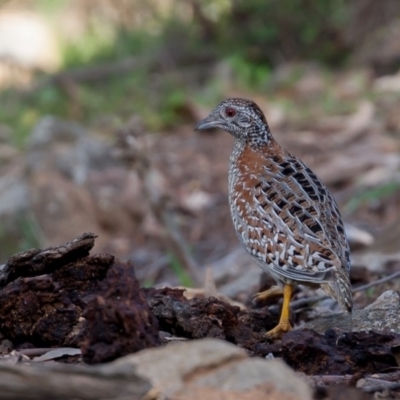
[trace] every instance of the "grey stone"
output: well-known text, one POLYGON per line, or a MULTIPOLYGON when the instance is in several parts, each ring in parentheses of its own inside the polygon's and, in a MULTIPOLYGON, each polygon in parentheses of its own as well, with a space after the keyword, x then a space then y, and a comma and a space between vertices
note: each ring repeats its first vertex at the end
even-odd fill
POLYGON ((300 398, 306 399, 310 389, 304 384, 299 384, 299 379, 295 374, 284 362, 279 360, 267 361, 260 358, 249 358, 211 371, 193 380, 193 385, 219 388, 222 391, 245 391, 261 385, 270 384, 274 385, 277 390, 282 392, 295 394, 300 398), (286 380, 281 378, 286 376, 286 380))
POLYGON ((199 388, 206 390, 216 390, 222 397, 224 393, 238 392, 243 393, 263 387, 274 393, 287 396, 291 399, 312 400, 311 390, 307 384, 297 376, 295 372, 281 361, 268 361, 257 358, 249 358, 243 350, 229 343, 215 339, 203 339, 192 341, 173 343, 163 348, 148 349, 115 361, 114 365, 126 370, 126 365, 131 365, 137 373, 148 379, 152 382, 156 391, 172 399, 180 399, 187 398, 182 394, 194 393, 199 388))
POLYGON ((328 328, 338 328, 347 331, 389 330, 395 333, 400 333, 400 294, 396 291, 388 290, 379 296, 373 303, 361 310, 355 310, 351 317, 347 314, 339 314, 321 317, 304 325, 303 327, 311 329, 321 333, 325 332, 328 328))

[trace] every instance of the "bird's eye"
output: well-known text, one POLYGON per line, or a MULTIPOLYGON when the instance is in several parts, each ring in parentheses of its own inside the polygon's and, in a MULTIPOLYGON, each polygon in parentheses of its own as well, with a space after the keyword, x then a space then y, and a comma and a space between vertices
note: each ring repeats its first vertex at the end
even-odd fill
POLYGON ((226 107, 225 113, 227 117, 231 118, 235 116, 236 114, 236 110, 234 108, 228 107, 227 109, 226 107))

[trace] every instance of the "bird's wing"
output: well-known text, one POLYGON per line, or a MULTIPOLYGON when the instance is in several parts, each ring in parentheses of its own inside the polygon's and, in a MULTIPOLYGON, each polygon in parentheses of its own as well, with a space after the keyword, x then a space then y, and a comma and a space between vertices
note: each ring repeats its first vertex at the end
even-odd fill
POLYGON ((274 165, 272 170, 266 162, 262 172, 253 188, 254 203, 248 211, 246 224, 248 228, 246 233, 252 254, 261 262, 267 263, 279 275, 297 281, 318 283, 334 281, 337 277, 338 270, 347 276, 350 265, 350 253, 341 218, 337 205, 333 197, 327 189, 307 166, 289 154, 284 159, 274 165))

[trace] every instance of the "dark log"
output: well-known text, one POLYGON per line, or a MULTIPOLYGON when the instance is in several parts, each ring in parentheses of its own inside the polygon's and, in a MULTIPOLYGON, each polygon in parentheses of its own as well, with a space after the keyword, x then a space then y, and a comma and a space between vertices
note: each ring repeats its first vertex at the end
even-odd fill
POLYGON ((311 375, 324 374, 341 375, 357 373, 371 374, 398 367, 393 349, 400 344, 400 335, 388 332, 371 331, 367 332, 345 332, 329 329, 323 335, 311 330, 295 330, 283 335, 281 352, 285 361, 296 370, 311 375))
POLYGON ((84 361, 88 363, 96 363, 110 361, 127 354, 136 352, 143 349, 160 345, 161 343, 157 321, 150 309, 142 289, 140 289, 138 281, 135 276, 134 269, 132 264, 115 263, 108 273, 103 285, 104 293, 96 297, 94 301, 89 304, 83 315, 87 320, 87 325, 85 339, 81 348, 84 361))
POLYGON ((0 290, 0 333, 16 346, 27 342, 38 347, 61 346, 77 346, 83 337, 85 324, 81 317, 83 311, 87 304, 100 290, 100 283, 105 277, 108 270, 113 265, 114 257, 110 255, 90 256, 63 266, 57 271, 52 274, 26 278, 18 278, 0 290))
POLYGON ((100 285, 114 261, 114 257, 110 255, 87 256, 94 244, 95 234, 86 233, 64 245, 53 247, 43 250, 30 250, 16 255, 10 258, 3 271, 3 284, 7 283, 0 291, 0 334, 18 346, 28 343, 37 347, 62 346, 78 346, 84 335, 85 322, 81 317, 83 311, 87 304, 101 289, 100 285))
POLYGON ((162 289, 147 289, 146 293, 149 304, 160 325, 160 329, 185 338, 196 339, 207 337, 223 339, 236 344, 252 343, 265 340, 263 333, 277 322, 277 315, 271 315, 268 309, 253 311, 242 311, 239 307, 233 306, 214 297, 186 299, 183 294, 184 290, 178 289, 164 288, 162 289))
POLYGON ((54 271, 62 266, 87 256, 94 245, 95 239, 97 236, 92 233, 85 233, 64 245, 57 246, 44 249, 33 249, 19 253, 9 258, 8 262, 0 272, 0 287, 4 286, 19 277, 30 277, 50 273, 54 271))

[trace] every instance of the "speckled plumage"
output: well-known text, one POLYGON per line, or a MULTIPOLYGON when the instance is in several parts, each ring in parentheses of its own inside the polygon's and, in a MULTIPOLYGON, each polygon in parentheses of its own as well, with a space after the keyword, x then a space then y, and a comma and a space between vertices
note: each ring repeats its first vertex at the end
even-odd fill
POLYGON ((244 247, 266 273, 270 274, 280 286, 302 284, 321 288, 338 301, 345 311, 351 312, 352 306, 351 286, 349 281, 350 259, 350 252, 338 206, 330 192, 304 163, 279 145, 272 136, 263 113, 254 102, 244 99, 228 99, 219 104, 208 117, 198 124, 198 129, 218 127, 227 131, 235 137, 234 147, 230 158, 229 177, 229 200, 232 219, 239 239, 244 247))

